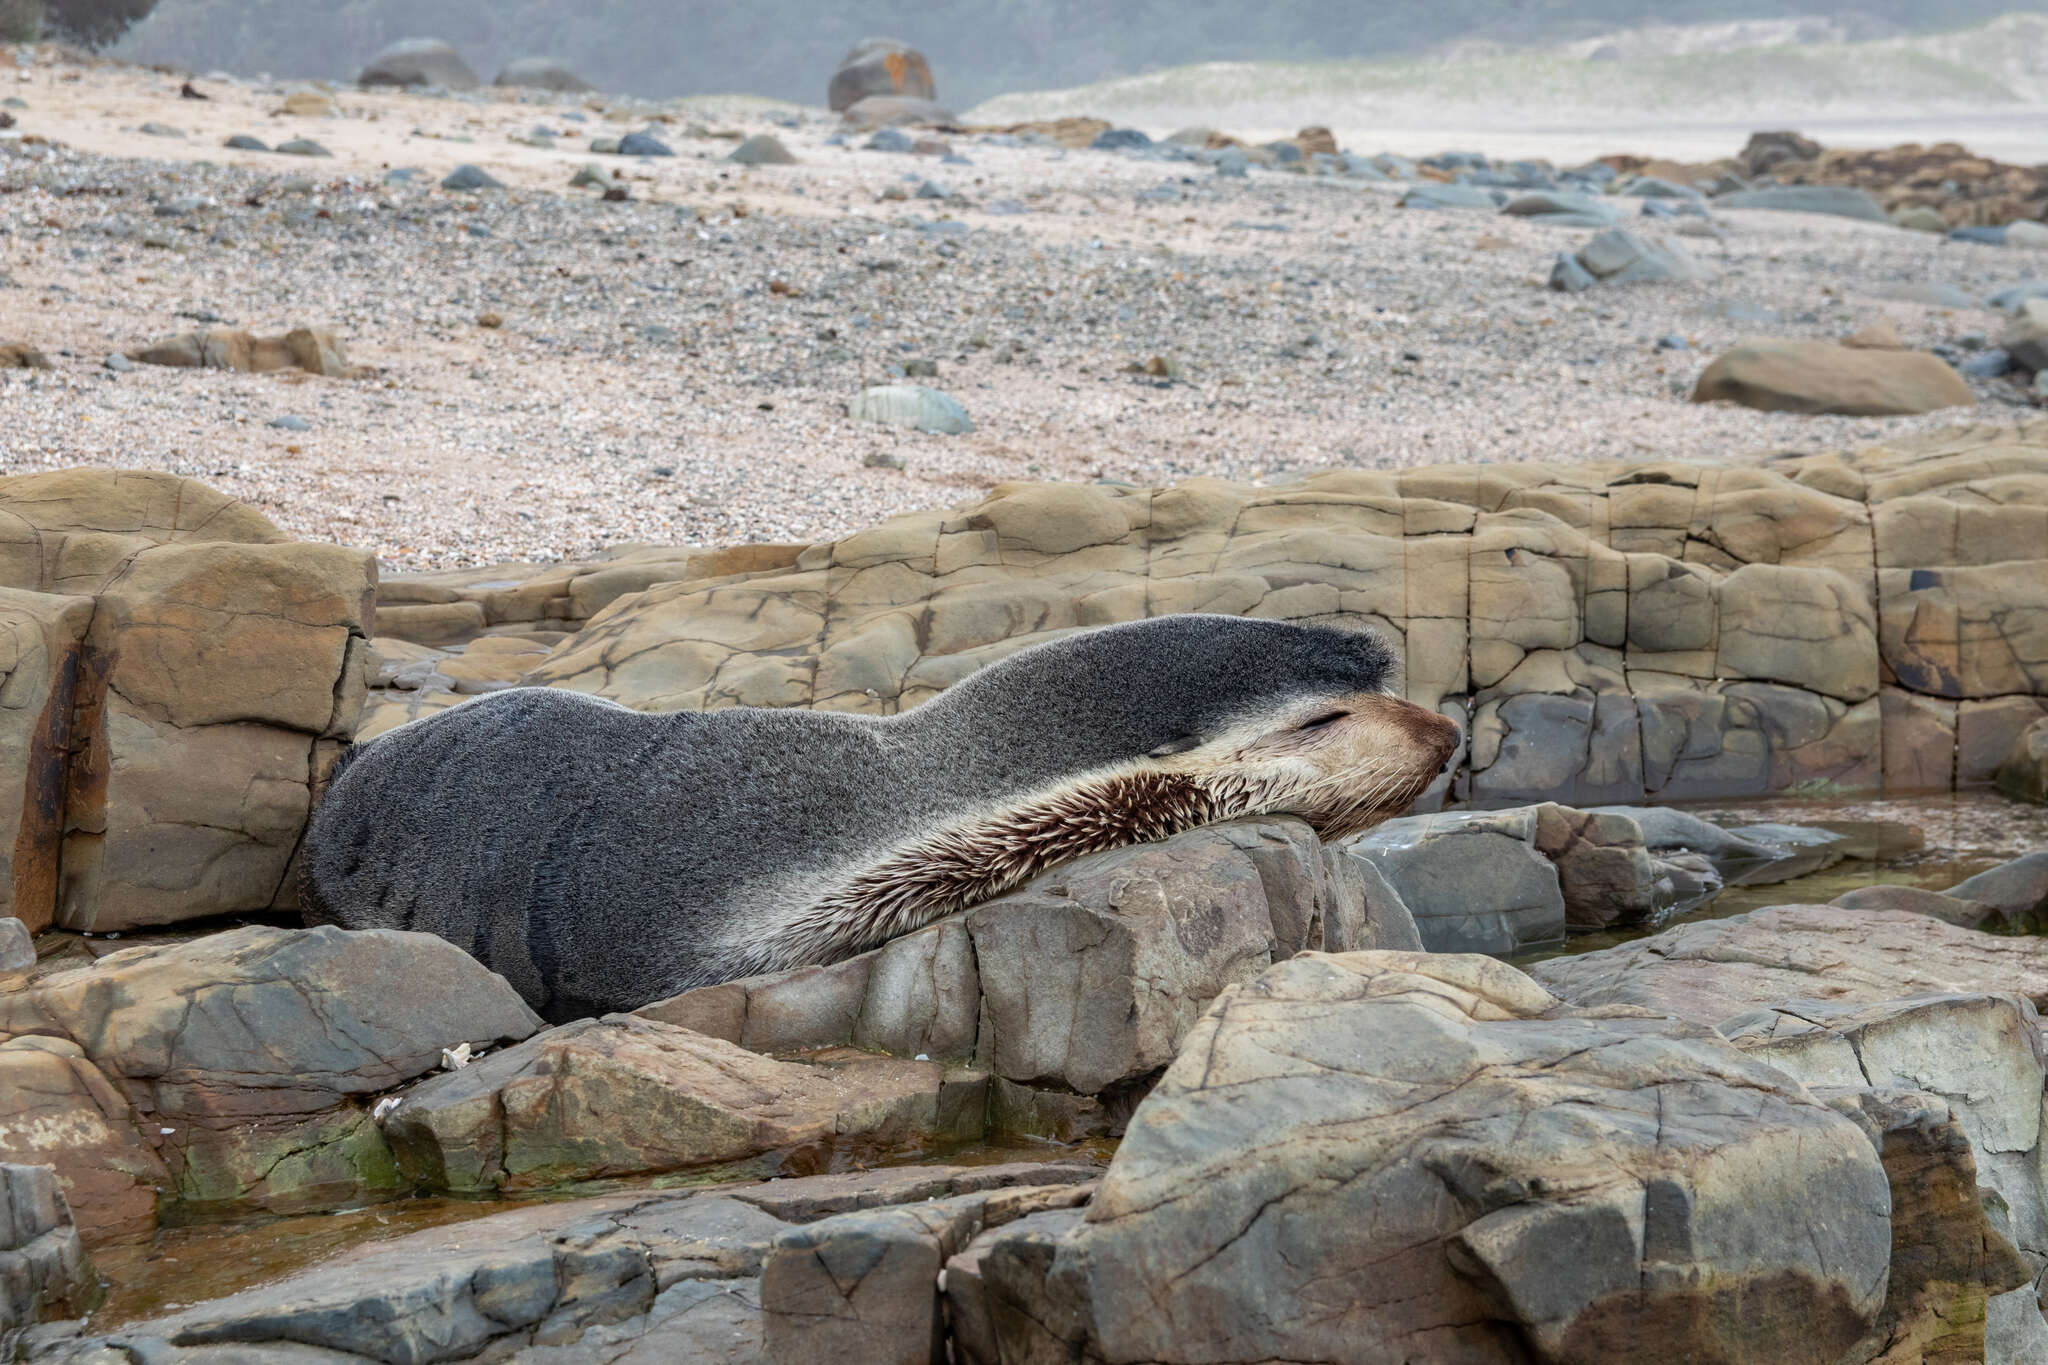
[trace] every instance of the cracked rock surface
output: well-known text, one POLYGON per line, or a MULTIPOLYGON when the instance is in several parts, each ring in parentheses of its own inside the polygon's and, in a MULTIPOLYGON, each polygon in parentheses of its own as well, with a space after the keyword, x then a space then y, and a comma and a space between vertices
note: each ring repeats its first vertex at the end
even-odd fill
POLYGON ((1088 1303, 1090 1347, 1107 1360, 1580 1361, 1650 1358, 1681 1339, 1695 1361, 1835 1361, 1872 1326, 1885 1300, 1891 1199, 1876 1150, 1857 1125, 1707 1029, 1630 1010, 1571 1008, 1504 964, 1473 956, 1366 953, 1295 958, 1219 998, 1139 1113, 1082 1226, 1060 1247, 1048 1276, 1088 1303))

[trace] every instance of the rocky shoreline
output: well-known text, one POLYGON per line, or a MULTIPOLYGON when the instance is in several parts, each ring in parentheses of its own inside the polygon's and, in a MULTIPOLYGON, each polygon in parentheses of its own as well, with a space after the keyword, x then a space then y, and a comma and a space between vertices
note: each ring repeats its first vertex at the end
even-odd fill
POLYGON ((1738 167, 1554 168, 1461 154, 1402 165, 1349 156, 1326 128, 1255 148, 1203 129, 1164 143, 1084 121, 934 136, 930 70, 864 47, 835 87, 860 131, 791 114, 732 129, 582 92, 485 99, 210 82, 214 96, 31 51, 17 81, 83 140, 111 136, 69 83, 204 128, 207 156, 103 156, 35 131, 0 141, 1 287, 33 335, 0 350, 0 768, 24 776, 0 801, 0 1358, 67 1365, 1198 1362, 2030 1363, 2048 1359, 2048 812, 2048 662, 2048 424, 2021 419, 2048 313, 1976 228, 2039 195, 2017 168, 1987 168, 1980 193, 1905 184, 1959 160, 1855 162, 1794 144, 1753 144, 1738 167), (1392 691, 1457 721, 1466 745, 1409 814, 1327 844, 1296 818, 1251 817, 1081 859, 852 959, 742 979, 551 1027, 461 946, 426 934, 302 924, 297 879, 307 821, 346 747, 503 687, 558 686, 650 711, 781 705, 892 715, 1026 645, 1089 627, 1197 610, 1380 630, 1401 653, 1392 691), (213 142, 273 98, 280 133, 329 128, 327 156, 213 142), (1875 875, 1935 808, 1970 828, 1908 878, 1875 875), (537 109, 607 147, 571 188, 537 109), (1882 222, 1885 207, 1955 217, 1956 241, 1882 222), (367 172, 397 148, 452 161, 418 177, 367 172), (570 459, 522 443, 569 429, 603 432, 570 459), (1806 219, 1721 202, 1792 193, 1806 219), (334 166, 280 181, 279 154, 334 166), (202 393, 228 420, 185 423, 202 393))

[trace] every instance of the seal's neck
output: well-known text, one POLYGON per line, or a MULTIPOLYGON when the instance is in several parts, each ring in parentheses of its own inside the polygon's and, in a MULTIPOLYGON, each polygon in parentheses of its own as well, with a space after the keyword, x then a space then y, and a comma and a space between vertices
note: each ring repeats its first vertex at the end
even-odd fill
POLYGON ((944 828, 893 851, 769 935, 733 950, 746 975, 841 960, 1011 889, 1040 872, 1090 854, 1167 837, 1201 825, 1251 813, 1252 794, 1232 778, 1136 770, 1089 779, 1047 793, 999 814, 944 828))

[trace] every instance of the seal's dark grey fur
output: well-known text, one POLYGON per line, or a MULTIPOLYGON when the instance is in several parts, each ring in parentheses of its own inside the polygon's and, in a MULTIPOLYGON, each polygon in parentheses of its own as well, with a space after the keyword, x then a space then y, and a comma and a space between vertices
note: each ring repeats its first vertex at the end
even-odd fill
MULTIPOLYGON (((894 718, 772 708, 650 715, 559 689, 519 689, 482 697, 360 745, 333 780, 307 837, 304 886, 308 917, 355 927, 400 927, 439 933, 500 972, 542 1013, 556 1019, 639 1005, 695 986, 860 951, 1064 858, 1249 811, 1240 787, 1174 769, 1207 738, 1335 697, 1382 692, 1392 665, 1385 643, 1370 633, 1193 614, 1086 631, 1020 651, 894 718)), ((1419 716, 1418 759, 1401 767, 1401 791, 1375 791, 1405 805, 1455 744, 1456 728, 1417 707, 1386 701, 1419 716)))

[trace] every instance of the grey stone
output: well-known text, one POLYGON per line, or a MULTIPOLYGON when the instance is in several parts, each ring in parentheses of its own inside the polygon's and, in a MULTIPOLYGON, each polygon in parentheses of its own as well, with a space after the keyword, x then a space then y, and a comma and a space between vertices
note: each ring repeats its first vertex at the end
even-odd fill
POLYGON ((1711 1025, 1742 1013, 1788 1001, 1812 999, 1841 1004, 1882 1002, 1922 994, 1950 994, 1960 991, 2013 991, 2039 1004, 2048 999, 2048 941, 1984 934, 1900 910, 1855 910, 1832 906, 1784 905, 1726 918, 1680 924, 1652 936, 1598 951, 1547 960, 1530 968, 1530 975, 1556 994, 1580 1006, 1630 1005, 1711 1025))
POLYGON ((135 363, 123 354, 116 352, 106 357, 103 363, 104 368, 117 373, 125 373, 133 371, 136 367, 135 363))
POLYGON ((495 78, 493 84, 499 87, 539 89, 563 93, 579 93, 592 91, 595 87, 559 58, 545 57, 526 57, 509 62, 495 78))
POLYGON ((940 391, 919 385, 888 385, 869 388, 857 396, 850 406, 850 414, 854 419, 910 428, 934 434, 953 435, 971 433, 975 428, 964 407, 955 399, 940 391))
POLYGON ((796 159, 780 139, 771 134, 759 134, 742 141, 726 159, 731 162, 743 165, 783 165, 796 164, 796 159))
POLYGON ((311 429, 310 423, 300 417, 293 415, 283 415, 272 419, 266 424, 270 427, 276 429, 295 432, 305 432, 311 429))
POLYGON ((64 1195, 50 1167, 0 1163, 0 1347, 11 1347, 15 1334, 39 1322, 62 1317, 77 1317, 97 1306, 100 1295, 97 1277, 83 1248, 64 1195))
POLYGON ((1705 269, 1676 243, 1649 243, 1626 229, 1614 228, 1598 233, 1580 249, 1575 259, 1585 272, 1601 283, 1616 284, 1651 282, 1691 282, 1705 277, 1705 269))
POLYGON ((1997 911, 2011 924, 2039 923, 2048 913, 2048 851, 2036 851, 2005 863, 1949 887, 1944 894, 1952 897, 1980 902, 1997 911))
POLYGON ((462 163, 440 181, 442 189, 469 191, 504 188, 503 183, 472 163, 462 163))
POLYGON ((1592 288, 1598 281, 1570 254, 1560 253, 1554 262, 1547 286, 1554 291, 1576 293, 1592 288))
POLYGON ((1713 1360, 1785 1359, 1784 1342, 1797 1339, 1802 1361, 1834 1362, 1868 1331, 1882 1309, 1890 1255, 1888 1177, 1862 1127, 1707 1029, 1673 1019, 1567 1008, 1507 965, 1467 955, 1367 953, 1288 960, 1217 1000, 1134 1120, 1083 1222, 1055 1244, 1046 1278, 1085 1314, 1086 1352, 1105 1360, 1611 1360, 1650 1359, 1711 1341, 1713 1360))
POLYGON ((867 149, 886 152, 908 153, 913 147, 915 140, 908 134, 896 128, 886 126, 877 130, 864 144, 867 149))
POLYGON ((2000 791, 2015 799, 2048 805, 2048 719, 2035 723, 2016 737, 2012 748, 1996 773, 1995 780, 2000 791))
POLYGON ((620 138, 617 150, 619 155, 639 157, 672 157, 675 152, 658 138, 647 132, 633 132, 620 138))
POLYGON ((35 965, 37 958, 32 936, 26 924, 13 916, 0 916, 0 974, 23 971, 35 965))
POLYGON ((1425 182, 1414 186, 1404 193, 1399 202, 1401 207, 1431 209, 1463 209, 1495 211, 1499 208, 1499 201, 1494 192, 1479 187, 1431 182, 1425 182))
POLYGON ((1700 192, 1691 186, 1681 185, 1663 178, 1650 176, 1636 176, 1616 188, 1615 193, 1626 196, 1642 198, 1689 199, 1695 200, 1701 197, 1700 192))
POLYGON ((1745 1051, 1808 1086, 1897 1087, 1940 1095, 1953 1107, 1974 1151, 1978 1179, 1999 1194, 2010 1213, 2012 1240, 2035 1271, 2048 1265, 2048 1192, 2041 1167, 2044 1082, 2048 1083, 2035 1008, 2024 996, 2002 993, 1940 995, 1872 1003, 1800 1000, 1735 1015, 1718 1023, 1718 1031, 1745 1051))
POLYGON ((2000 342, 2018 366, 2038 373, 2048 369, 2048 299, 2030 298, 2021 301, 2000 342))
POLYGON ((1099 133, 1090 145, 1092 150, 1125 151, 1152 147, 1152 138, 1136 128, 1112 128, 1099 133))
POLYGON ((1580 219, 1591 225, 1604 225, 1619 222, 1623 215, 1616 206, 1595 196, 1558 191, 1539 191, 1518 196, 1503 207, 1501 212, 1512 216, 1536 218, 1548 222, 1561 217, 1580 219))
POLYGON ((1889 220, 1879 202, 1867 190, 1843 186, 1767 186, 1760 188, 1716 196, 1714 203, 1717 208, 1740 209, 1764 209, 1788 212, 1820 213, 1888 224, 1889 220))
POLYGON ((449 43, 432 38, 413 38, 395 42, 378 53, 359 73, 356 83, 361 86, 429 86, 461 91, 477 89, 479 79, 449 43))
POLYGON ((331 152, 313 139, 297 138, 279 144, 274 150, 281 154, 319 158, 332 156, 331 152))
POLYGON ((612 183, 612 177, 600 163, 586 161, 576 172, 569 183, 571 188, 593 187, 606 190, 612 183))
POLYGON ((1537 817, 1533 807, 1494 812, 1459 812, 1394 819, 1343 846, 1346 853, 1373 864, 1413 916, 1425 949, 1435 952, 1474 952, 1504 955, 1563 940, 1566 932, 1566 909, 1555 866, 1536 849, 1537 817))
POLYGON ((268 145, 251 135, 238 134, 226 138, 222 145, 227 148, 263 152, 271 150, 268 145))
POLYGON ((138 131, 146 135, 170 138, 182 138, 186 135, 183 130, 158 122, 151 121, 140 125, 138 131))

